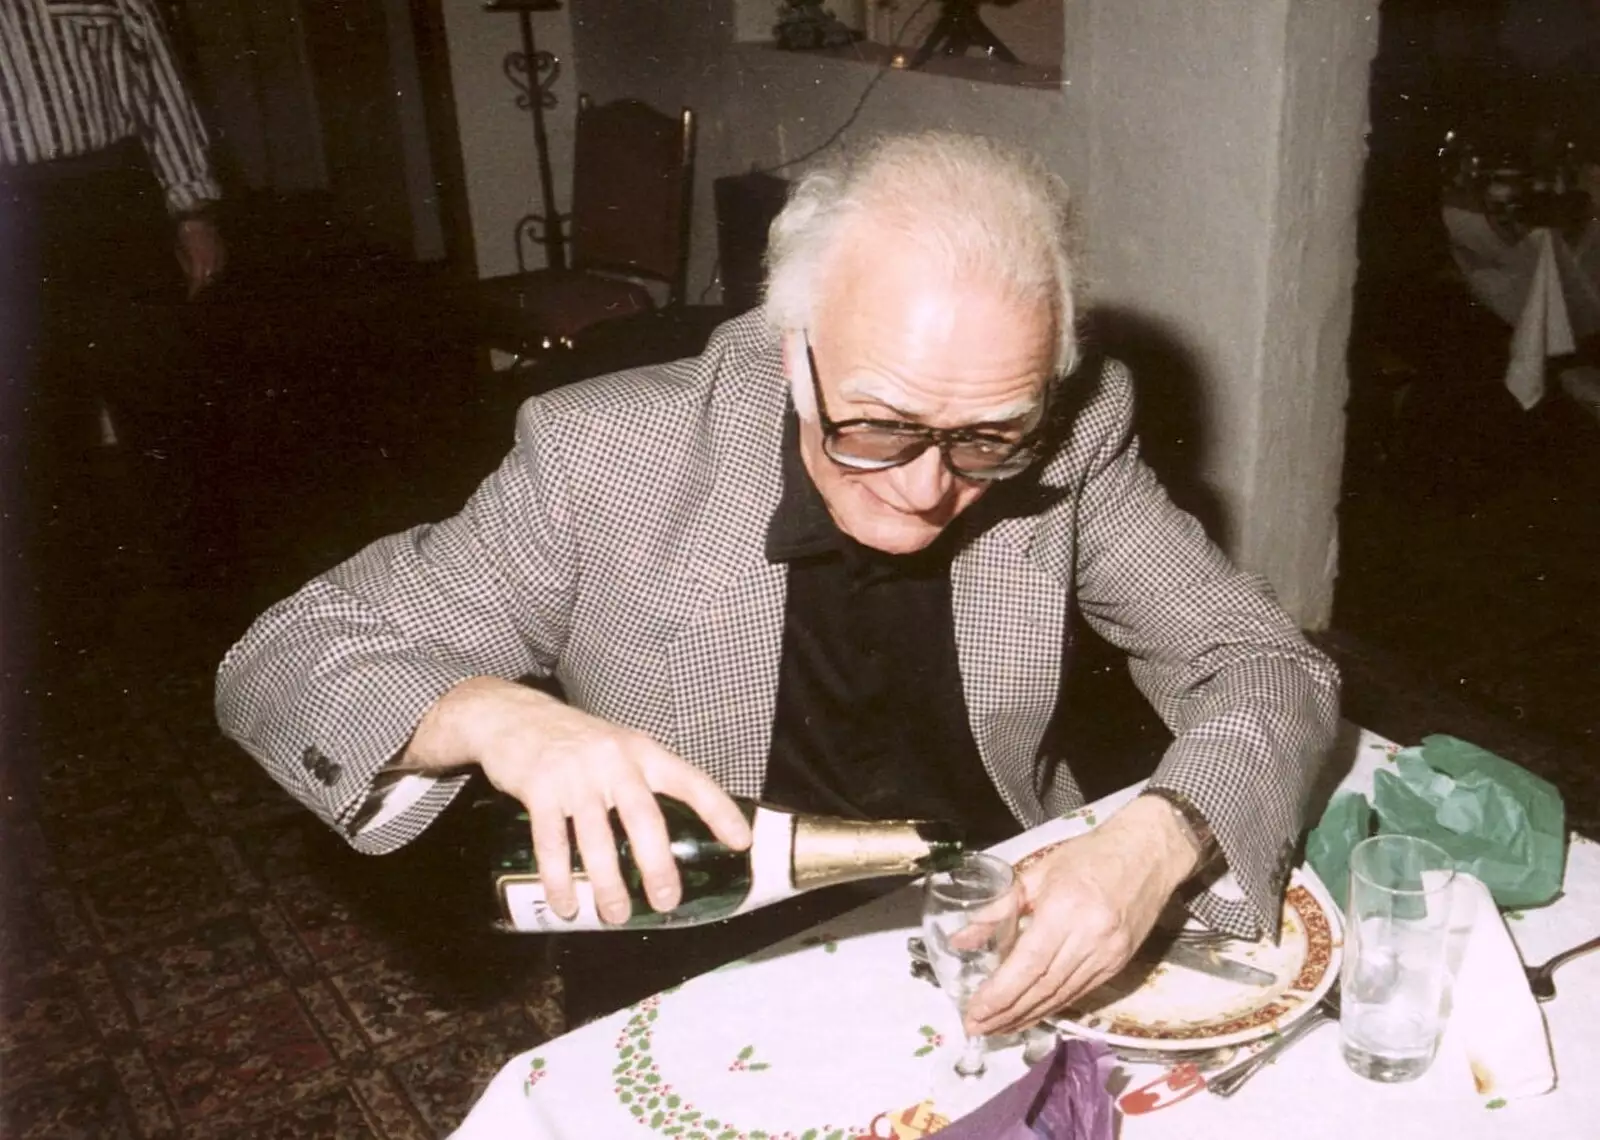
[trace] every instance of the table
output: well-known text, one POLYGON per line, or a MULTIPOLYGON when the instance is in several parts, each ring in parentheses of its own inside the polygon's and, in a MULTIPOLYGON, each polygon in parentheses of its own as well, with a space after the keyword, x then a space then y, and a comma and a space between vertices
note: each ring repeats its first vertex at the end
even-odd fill
POLYGON ((1484 212, 1448 205, 1442 209, 1452 258, 1472 295, 1513 328, 1510 356, 1504 384, 1525 410, 1539 404, 1545 393, 1547 360, 1572 354, 1583 339, 1600 333, 1600 224, 1591 223, 1572 241, 1550 227, 1535 227, 1518 234, 1503 235, 1484 212))
MULTIPOLYGON (((722 1140, 845 1140, 922 1135, 929 1111, 969 1109, 1024 1072, 1020 1047, 990 1053, 990 1073, 978 1087, 960 1086, 948 1075, 959 1043, 957 1013, 940 992, 910 976, 904 941, 919 924, 919 895, 909 887, 829 923, 513 1058, 498 1073, 455 1135, 460 1140, 710 1136, 722 1140)), ((1560 1081, 1556 1091, 1490 1111, 1466 1091, 1466 1076, 1440 1062, 1413 1085, 1383 1086, 1354 1077, 1340 1059, 1337 1027, 1320 1026, 1229 1100, 1202 1093, 1152 1114, 1121 1118, 1120 1140, 1229 1138, 1292 1133, 1299 1140, 1364 1136, 1539 1137, 1543 1140, 1594 1135, 1600 1118, 1600 1090, 1584 1077, 1600 1066, 1600 954, 1576 960, 1558 974, 1559 997, 1544 1007, 1560 1081)), ((1600 845, 1573 837, 1563 895, 1557 902, 1507 922, 1526 961, 1540 961, 1600 930, 1600 845)), ((1014 858, 1056 839, 1084 833, 1137 793, 1135 786, 997 846, 996 852, 1014 858)), ((1374 772, 1389 760, 1395 746, 1375 735, 1346 725, 1335 760, 1349 770, 1343 785, 1369 792, 1374 772)))

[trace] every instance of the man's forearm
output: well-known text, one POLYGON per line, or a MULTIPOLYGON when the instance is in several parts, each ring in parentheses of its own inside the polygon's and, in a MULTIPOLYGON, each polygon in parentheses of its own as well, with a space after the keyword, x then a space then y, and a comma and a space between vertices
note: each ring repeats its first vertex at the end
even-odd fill
POLYGON ((523 707, 544 702, 554 705, 562 704, 555 697, 495 676, 476 676, 460 682, 447 691, 425 714, 405 747, 387 766, 386 770, 445 774, 476 764, 482 754, 486 704, 512 690, 523 707))

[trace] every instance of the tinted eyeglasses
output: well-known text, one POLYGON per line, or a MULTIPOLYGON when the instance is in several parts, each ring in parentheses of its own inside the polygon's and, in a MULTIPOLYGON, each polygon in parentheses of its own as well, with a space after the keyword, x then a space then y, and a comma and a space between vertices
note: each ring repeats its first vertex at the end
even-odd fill
POLYGON ((1046 417, 1042 408, 1034 427, 1018 437, 980 428, 938 428, 904 421, 864 418, 834 421, 826 409, 814 355, 807 335, 805 342, 807 361, 822 433, 824 453, 835 463, 847 469, 863 471, 885 470, 912 462, 931 446, 938 446, 944 466, 957 477, 984 482, 1007 479, 1024 471, 1037 457, 1046 417))

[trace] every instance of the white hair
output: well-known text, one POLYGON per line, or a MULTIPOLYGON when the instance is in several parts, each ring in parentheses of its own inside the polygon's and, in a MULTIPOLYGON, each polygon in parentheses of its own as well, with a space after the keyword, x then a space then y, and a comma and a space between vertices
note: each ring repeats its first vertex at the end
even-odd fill
POLYGON ((992 281, 1021 304, 1049 303, 1056 330, 1055 375, 1064 377, 1077 363, 1077 233, 1070 195, 1063 181, 1033 155, 983 137, 932 131, 910 135, 882 137, 822 162, 799 179, 770 229, 766 263, 765 312, 768 323, 779 332, 811 328, 816 301, 832 283, 827 279, 839 238, 864 219, 894 242, 930 254, 955 276, 992 281))

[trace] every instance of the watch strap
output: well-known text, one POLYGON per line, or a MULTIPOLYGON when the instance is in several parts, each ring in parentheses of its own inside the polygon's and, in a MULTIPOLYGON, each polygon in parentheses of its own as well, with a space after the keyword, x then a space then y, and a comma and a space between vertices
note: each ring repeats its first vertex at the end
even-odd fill
POLYGON ((1208 822, 1186 795, 1173 789, 1160 786, 1148 786, 1139 794, 1165 802, 1187 832, 1198 853, 1199 867, 1203 868, 1219 854, 1220 847, 1208 822))

